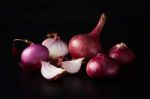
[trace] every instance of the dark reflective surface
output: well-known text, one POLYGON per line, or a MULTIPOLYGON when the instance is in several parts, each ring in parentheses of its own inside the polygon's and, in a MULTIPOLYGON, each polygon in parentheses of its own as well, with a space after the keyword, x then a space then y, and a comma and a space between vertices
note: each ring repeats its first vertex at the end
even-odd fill
POLYGON ((28 99, 35 99, 42 98, 40 99, 61 98, 71 98, 76 99, 80 98, 84 99, 88 98, 93 99, 112 99, 116 98, 121 99, 145 98, 149 96, 149 91, 145 91, 149 88, 149 66, 148 62, 149 58, 148 54, 149 50, 147 47, 149 36, 147 36, 149 28, 148 30, 145 24, 149 22, 149 15, 147 11, 149 5, 145 1, 141 2, 139 0, 135 2, 133 1, 126 1, 94 0, 82 0, 73 0, 72 2, 67 0, 62 1, 56 0, 48 1, 50 0, 38 0, 28 1, 22 0, 24 1, 11 1, 8 5, 7 1, 2 7, 2 20, 0 24, 2 28, 0 32, 1 32, 0 43, 2 45, 0 55, 1 55, 1 59, 0 63, 2 63, 0 71, 1 75, 0 88, 1 92, 0 94, 4 97, 3 99, 11 98, 28 99), (49 32, 58 32, 62 39, 68 43, 70 38, 74 35, 80 33, 89 33, 96 24, 99 18, 99 15, 103 12, 105 12, 107 19, 107 21, 101 35, 101 40, 105 53, 113 45, 119 42, 124 42, 135 52, 136 58, 134 63, 127 68, 123 69, 122 70, 118 78, 110 80, 95 80, 91 79, 87 76, 84 67, 79 74, 75 75, 65 75, 59 79, 55 81, 48 81, 43 78, 39 72, 33 73, 28 73, 24 72, 18 64, 17 60, 13 57, 11 53, 12 41, 15 38, 26 38, 33 41, 37 43, 41 43, 45 39, 45 35, 49 32))

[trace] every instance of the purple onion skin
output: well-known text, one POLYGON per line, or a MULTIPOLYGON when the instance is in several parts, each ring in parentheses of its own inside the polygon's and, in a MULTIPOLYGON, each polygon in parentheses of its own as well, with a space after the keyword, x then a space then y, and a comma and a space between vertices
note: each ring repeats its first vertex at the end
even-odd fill
POLYGON ((23 50, 22 54, 21 55, 21 66, 24 70, 31 71, 37 70, 41 68, 41 62, 40 64, 41 59, 43 61, 48 61, 49 59, 49 53, 48 49, 44 46, 39 44, 33 44, 23 50))
POLYGON ((13 47, 12 49, 12 53, 16 59, 17 58, 20 56, 20 52, 16 49, 18 48, 13 47))
POLYGON ((117 47, 116 45, 111 48, 109 52, 109 56, 115 60, 120 64, 123 65, 127 65, 133 63, 135 57, 133 51, 124 44, 122 43, 120 43, 120 47, 117 47))
POLYGON ((86 70, 87 74, 90 78, 99 79, 108 79, 112 78, 117 77, 120 71, 120 67, 116 62, 116 61, 109 57, 103 54, 98 54, 98 55, 92 58, 87 64, 86 70))
POLYGON ((90 58, 96 55, 97 53, 102 52, 102 48, 99 40, 94 38, 89 35, 85 34, 79 34, 81 35, 77 35, 73 37, 70 41, 69 45, 69 49, 71 53, 72 58, 76 58, 75 59, 84 57, 89 58, 90 58))
POLYGON ((90 33, 84 34, 79 34, 72 37, 69 43, 69 51, 72 57, 73 58, 77 59, 78 58, 84 58, 82 57, 89 59, 93 57, 97 54, 102 52, 102 50, 101 43, 99 37, 100 39, 100 35, 106 20, 106 18, 104 14, 102 14, 96 26, 90 33))

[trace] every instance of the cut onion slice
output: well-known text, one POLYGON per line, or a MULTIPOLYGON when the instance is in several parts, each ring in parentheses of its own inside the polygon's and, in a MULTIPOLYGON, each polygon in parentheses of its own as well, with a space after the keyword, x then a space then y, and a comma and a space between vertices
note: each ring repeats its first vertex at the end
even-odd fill
POLYGON ((81 68, 82 62, 84 58, 80 58, 78 59, 73 60, 69 61, 66 61, 62 62, 62 66, 67 72, 71 74, 75 74, 75 73, 79 72, 80 68, 81 68))
POLYGON ((56 67, 57 66, 52 65, 48 62, 44 61, 41 61, 42 66, 41 71, 42 76, 46 79, 51 80, 57 78, 59 77, 57 76, 61 76, 65 71, 64 69, 56 67))

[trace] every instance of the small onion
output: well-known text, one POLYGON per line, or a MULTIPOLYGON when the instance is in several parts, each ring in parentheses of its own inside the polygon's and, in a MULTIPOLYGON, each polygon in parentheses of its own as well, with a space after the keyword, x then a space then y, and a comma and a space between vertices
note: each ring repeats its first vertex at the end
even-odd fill
POLYGON ((24 49, 21 55, 21 65, 23 69, 28 70, 36 70, 41 68, 41 64, 40 61, 48 61, 49 59, 49 54, 48 50, 45 46, 38 44, 31 44, 30 46, 24 49))
POLYGON ((108 78, 113 78, 117 76, 120 70, 120 66, 116 63, 116 61, 109 57, 104 54, 98 54, 98 55, 92 58, 87 64, 86 71, 89 77, 92 78, 100 79, 103 78, 103 79, 108 78))
POLYGON ((134 57, 135 57, 133 52, 130 48, 129 49, 125 43, 119 43, 115 45, 110 49, 109 54, 109 56, 114 59, 119 63, 125 65, 130 64, 134 61, 134 57))
POLYGON ((28 44, 29 46, 24 49, 21 54, 21 64, 20 64, 23 69, 27 71, 39 70, 41 68, 41 64, 40 61, 49 61, 49 53, 48 49, 44 46, 40 44, 34 44, 33 42, 23 39, 14 39, 13 42, 19 41, 20 43, 20 41, 28 44))

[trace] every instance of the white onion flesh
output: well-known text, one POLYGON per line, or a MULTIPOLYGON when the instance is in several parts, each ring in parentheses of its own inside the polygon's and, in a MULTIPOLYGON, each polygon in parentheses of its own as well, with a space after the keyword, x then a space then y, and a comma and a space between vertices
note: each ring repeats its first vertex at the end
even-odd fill
POLYGON ((82 62, 84 58, 80 58, 78 59, 73 60, 69 61, 66 61, 62 62, 62 66, 67 72, 71 74, 75 74, 75 73, 79 72, 80 68, 81 68, 82 62))
POLYGON ((69 51, 68 52, 68 47, 66 43, 63 41, 59 39, 52 38, 48 38, 42 42, 42 45, 46 46, 48 48, 50 57, 54 59, 56 59, 58 57, 67 55, 69 51))
POLYGON ((64 69, 56 67, 53 65, 52 65, 48 62, 43 61, 41 62, 42 64, 41 73, 43 77, 50 80, 55 78, 60 75, 64 73, 66 71, 64 69))

